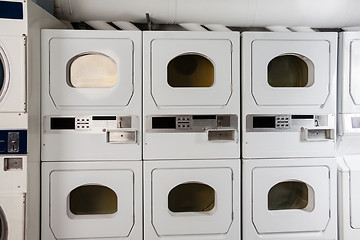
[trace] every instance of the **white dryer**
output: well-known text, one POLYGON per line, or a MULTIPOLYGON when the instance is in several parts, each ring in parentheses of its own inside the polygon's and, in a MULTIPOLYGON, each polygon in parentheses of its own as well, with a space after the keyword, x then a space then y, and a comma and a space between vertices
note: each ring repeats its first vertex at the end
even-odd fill
POLYGON ((359 199, 360 193, 358 185, 360 165, 360 153, 359 149, 360 139, 360 100, 358 91, 360 86, 360 74, 359 70, 360 62, 360 32, 340 32, 339 55, 339 75, 338 79, 339 91, 338 126, 339 132, 337 153, 338 167, 338 204, 339 240, 352 240, 359 239, 360 235, 360 226, 359 222, 360 216, 360 204, 359 199))
POLYGON ((243 239, 249 239, 253 240, 260 239, 274 240, 289 239, 295 240, 306 239, 336 239, 337 235, 337 206, 336 175, 336 162, 334 158, 312 158, 282 159, 259 159, 243 160, 242 196, 243 208, 243 214, 242 218, 243 228, 243 239))
POLYGON ((218 239, 234 240, 240 238, 240 160, 236 159, 230 160, 182 160, 148 161, 144 161, 144 240, 157 240, 164 239, 169 240, 218 239))
POLYGON ((143 91, 144 160, 159 159, 199 159, 222 158, 240 158, 239 132, 240 100, 239 60, 240 56, 239 45, 239 32, 208 32, 168 31, 157 32, 151 31, 143 33, 144 68, 143 91))
POLYGON ((142 76, 141 51, 142 33, 138 31, 102 31, 94 30, 90 31, 76 30, 42 30, 42 161, 71 161, 114 160, 140 160, 142 144, 141 111, 141 82, 142 76))
POLYGON ((142 163, 139 161, 125 161, 121 162, 85 162, 73 163, 57 162, 42 162, 42 239, 50 240, 61 239, 117 239, 138 240, 142 238, 142 163))
POLYGON ((242 100, 243 158, 306 157, 329 157, 335 155, 335 135, 337 52, 337 33, 319 33, 313 32, 307 33, 285 32, 243 32, 241 47, 242 54, 242 100))
POLYGON ((0 115, 1 119, 0 124, 0 129, 26 129, 27 125, 26 110, 26 35, 25 37, 27 23, 26 4, 21 1, 0 1, 0 9, 4 9, 0 13, 0 27, 1 31, 0 36, 0 115))

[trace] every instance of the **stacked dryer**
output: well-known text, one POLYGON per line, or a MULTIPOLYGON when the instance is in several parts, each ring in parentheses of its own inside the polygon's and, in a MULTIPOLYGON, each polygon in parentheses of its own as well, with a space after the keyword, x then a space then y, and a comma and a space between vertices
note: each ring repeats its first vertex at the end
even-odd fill
POLYGON ((142 75, 141 50, 142 33, 138 31, 62 30, 43 30, 42 35, 42 199, 42 239, 50 240, 61 239, 128 239, 137 240, 142 238, 142 171, 141 80, 142 75))
POLYGON ((168 31, 160 32, 152 31, 143 33, 144 70, 143 85, 143 106, 144 146, 143 150, 144 166, 144 240, 173 239, 222 239, 233 240, 240 238, 240 201, 239 197, 240 173, 239 118, 240 114, 239 47, 239 33, 231 32, 208 32, 168 31))
POLYGON ((29 239, 38 239, 39 219, 39 213, 38 182, 39 161, 38 126, 38 117, 39 99, 36 93, 40 72, 39 56, 40 50, 40 29, 45 26, 52 27, 59 27, 60 23, 31 1, 15 0, 0 1, 0 124, 0 239, 8 240, 23 240, 25 236, 29 239), (35 182, 35 189, 31 188, 35 182))
POLYGON ((338 160, 338 184, 339 192, 338 197, 339 231, 339 240, 352 240, 359 239, 360 235, 360 202, 359 198, 360 194, 359 183, 360 157, 359 145, 360 141, 360 94, 359 96, 360 78, 359 70, 360 62, 360 32, 340 32, 339 55, 339 73, 338 81, 339 89, 338 93, 339 99, 339 107, 338 122, 339 132, 337 160, 338 160))
POLYGON ((286 32, 243 32, 242 37, 242 118, 243 176, 242 180, 243 232, 243 239, 264 239, 273 240, 290 239, 294 240, 305 239, 337 239, 336 222, 336 183, 335 138, 337 33, 320 33, 310 32, 306 33, 286 32))
POLYGON ((0 11, 0 107, 0 213, 0 239, 14 239, 23 240, 25 231, 25 200, 27 188, 26 181, 27 174, 26 170, 27 160, 27 126, 26 103, 26 50, 25 46, 26 38, 24 35, 26 32, 27 21, 25 13, 27 9, 23 2, 0 1, 0 10, 13 9, 12 12, 4 11, 0 11))

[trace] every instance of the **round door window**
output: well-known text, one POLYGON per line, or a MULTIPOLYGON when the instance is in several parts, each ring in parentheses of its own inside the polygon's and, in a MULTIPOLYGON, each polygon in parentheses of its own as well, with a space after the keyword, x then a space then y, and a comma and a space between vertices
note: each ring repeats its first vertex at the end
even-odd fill
POLYGON ((7 227, 7 223, 4 212, 3 211, 0 206, 0 240, 6 240, 7 238, 7 233, 8 229, 7 227))

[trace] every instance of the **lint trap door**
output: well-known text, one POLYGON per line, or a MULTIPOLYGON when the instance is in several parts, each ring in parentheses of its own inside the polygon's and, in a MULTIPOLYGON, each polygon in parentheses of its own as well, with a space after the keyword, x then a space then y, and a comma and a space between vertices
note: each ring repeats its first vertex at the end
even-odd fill
POLYGON ((253 183, 252 190, 252 220, 256 229, 259 234, 302 232, 320 232, 325 230, 330 218, 330 188, 329 169, 324 166, 314 166, 310 167, 259 167, 252 170, 252 179, 253 183))
POLYGON ((319 107, 325 103, 330 93, 330 42, 322 40, 286 40, 264 39, 262 40, 254 40, 251 44, 251 93, 257 105, 262 106, 312 106, 319 107))
POLYGON ((350 203, 349 202, 350 210, 350 223, 352 228, 355 229, 360 229, 360 188, 359 184, 360 178, 360 156, 345 156, 344 159, 347 166, 349 167, 350 171, 350 181, 349 185, 350 187, 349 192, 350 196, 349 196, 345 199, 349 199, 350 203))
POLYGON ((229 168, 205 168, 203 169, 156 169, 152 171, 152 222, 154 229, 158 236, 196 235, 219 234, 227 234, 232 222, 233 206, 232 194, 233 190, 232 177, 232 170, 229 168))
POLYGON ((217 107, 226 106, 232 94, 232 44, 230 40, 222 39, 156 39, 151 42, 151 93, 153 100, 158 107, 189 106, 213 106, 217 107))
POLYGON ((50 194, 49 209, 50 228, 56 239, 90 239, 121 238, 129 236, 134 224, 134 173, 130 170, 124 170, 110 169, 108 170, 55 170, 51 171, 49 176, 50 184, 49 190, 50 194))
POLYGON ((25 112, 26 104, 26 80, 25 49, 25 37, 18 37, 0 36, 0 112, 19 112, 25 112))
MULTIPOLYGON (((358 108, 360 108, 360 67, 359 69, 360 63, 360 37, 359 35, 359 39, 353 39, 350 43, 350 56, 349 61, 350 59, 349 70, 350 74, 349 75, 349 93, 353 102, 354 105, 358 108)), ((360 114, 360 111, 356 112, 360 114)))
POLYGON ((53 38, 49 41, 50 49, 50 74, 49 93, 56 108, 93 108, 97 109, 110 108, 122 108, 127 106, 131 100, 133 93, 133 43, 131 39, 121 38, 99 38, 85 38, 57 37, 53 38))

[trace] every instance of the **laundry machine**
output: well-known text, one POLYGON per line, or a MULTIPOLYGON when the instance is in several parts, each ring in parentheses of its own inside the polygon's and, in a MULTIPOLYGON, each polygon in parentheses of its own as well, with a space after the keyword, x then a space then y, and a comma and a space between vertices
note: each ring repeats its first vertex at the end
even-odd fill
POLYGON ((42 161, 75 161, 112 160, 141 160, 142 152, 141 101, 142 60, 142 33, 138 31, 62 30, 43 30, 42 36, 42 161))
POLYGON ((164 239, 168 240, 175 239, 181 240, 208 239, 214 240, 225 239, 233 240, 240 239, 240 163, 239 159, 233 159, 229 160, 175 160, 153 161, 144 161, 144 240, 164 239))
POLYGON ((309 157, 330 157, 335 155, 336 105, 337 44, 337 33, 317 32, 243 32, 241 46, 242 56, 242 130, 242 146, 244 158, 309 157))
POLYGON ((249 159, 243 160, 243 167, 242 190, 243 214, 242 218, 243 228, 243 239, 267 239, 269 240, 290 239, 296 240, 301 239, 337 239, 337 217, 336 164, 335 158, 307 158, 285 159, 277 158, 279 159, 249 159))
POLYGON ((135 240, 142 239, 142 163, 138 161, 97 162, 94 161, 90 162, 42 162, 42 177, 43 181, 42 190, 42 239, 50 240, 61 239, 127 239, 135 240))
POLYGON ((359 72, 358 67, 360 63, 360 32, 345 32, 340 33, 339 52, 339 61, 338 94, 339 98, 338 105, 338 143, 337 150, 338 172, 338 211, 339 233, 339 240, 351 240, 360 238, 359 213, 359 209, 360 205, 358 200, 359 194, 359 190, 357 182, 359 174, 360 152, 358 147, 360 142, 359 119, 360 121, 360 108, 357 90, 359 86, 359 72))
POLYGON ((239 131, 240 127, 240 115, 239 36, 239 32, 207 32, 185 31, 145 31, 143 35, 143 72, 143 98, 144 160, 159 159, 200 159, 223 158, 240 158, 240 153, 239 131))
POLYGON ((0 114, 1 118, 0 125, 0 129, 26 129, 27 125, 26 110, 26 26, 26 7, 23 1, 0 1, 0 8, 5 10, 0 12, 0 28, 2 29, 0 35, 0 114), (5 11, 9 9, 13 11, 5 11))

